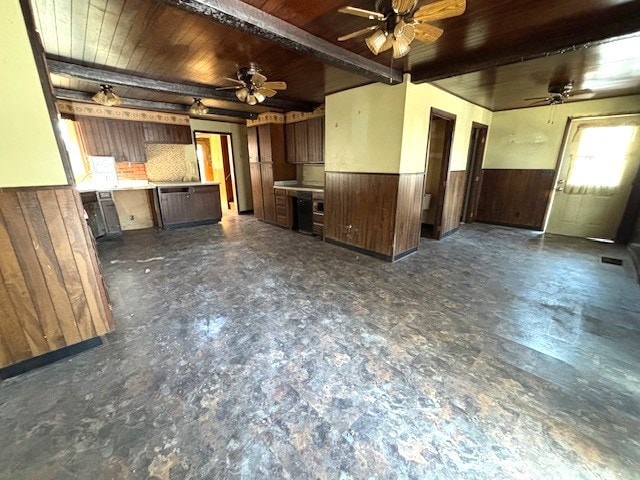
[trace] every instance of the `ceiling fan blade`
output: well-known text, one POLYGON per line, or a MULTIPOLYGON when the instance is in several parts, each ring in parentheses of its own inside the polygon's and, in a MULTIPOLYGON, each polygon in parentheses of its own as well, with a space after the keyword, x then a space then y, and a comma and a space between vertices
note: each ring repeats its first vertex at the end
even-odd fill
POLYGON ((528 98, 522 99, 525 101, 543 100, 551 100, 551 97, 530 97, 532 98, 528 98))
POLYGON ((268 98, 275 96, 277 93, 277 91, 269 88, 262 87, 257 90, 257 92, 265 96, 266 97, 270 97, 268 98))
POLYGON ((594 90, 588 89, 583 89, 579 90, 571 91, 568 95, 569 97, 582 96, 594 96, 595 94, 594 90))
POLYGON ((420 41, 427 44, 435 42, 442 35, 444 31, 437 27, 424 23, 418 23, 414 28, 415 34, 415 38, 420 41))
POLYGON ((240 85, 244 85, 244 83, 238 79, 236 78, 225 77, 225 80, 240 84, 240 85))
POLYGON ((380 27, 376 26, 378 25, 374 25, 351 33, 347 35, 339 37, 337 41, 343 41, 363 35, 368 33, 380 27))
POLYGON ((416 0, 392 0, 392 7, 395 12, 401 15, 404 15, 410 12, 414 7, 416 3, 416 0))
POLYGON ((428 22, 453 17, 463 14, 466 8, 466 0, 439 0, 420 8, 414 13, 413 18, 420 22, 428 22))
POLYGON ((341 13, 353 15, 374 20, 378 20, 380 21, 385 19, 384 15, 378 12, 362 9, 354 7, 349 6, 337 10, 341 13))
POLYGON ((216 90, 235 90, 243 88, 242 84, 237 86, 236 86, 218 87, 214 89, 216 90))
POLYGON ((257 86, 261 86, 266 82, 267 78, 267 77, 258 72, 254 72, 251 78, 251 82, 257 86))
POLYGON ((285 82, 279 81, 269 81, 271 82, 266 82, 262 84, 262 88, 264 88, 272 90, 284 90, 287 88, 287 84, 285 82))

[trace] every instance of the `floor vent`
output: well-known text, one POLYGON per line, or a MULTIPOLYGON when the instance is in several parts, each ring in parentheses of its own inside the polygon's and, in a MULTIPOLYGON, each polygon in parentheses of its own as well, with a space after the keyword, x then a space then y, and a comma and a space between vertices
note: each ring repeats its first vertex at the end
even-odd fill
POLYGON ((602 256, 601 259, 602 263, 603 263, 622 266, 623 264, 623 260, 621 259, 610 257, 602 256))

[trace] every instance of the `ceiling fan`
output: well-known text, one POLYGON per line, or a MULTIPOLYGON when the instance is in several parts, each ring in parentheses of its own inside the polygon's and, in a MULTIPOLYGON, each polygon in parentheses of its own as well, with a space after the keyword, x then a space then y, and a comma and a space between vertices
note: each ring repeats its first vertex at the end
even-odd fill
POLYGON ((555 105, 562 104, 566 100, 578 96, 593 96, 594 92, 589 89, 573 90, 573 82, 563 82, 565 83, 551 84, 549 85, 547 90, 549 95, 545 97, 538 97, 526 98, 523 100, 533 102, 528 106, 555 105))
POLYGON ((406 55, 410 49, 410 43, 415 39, 427 44, 435 42, 443 33, 442 29, 427 23, 433 21, 454 17, 463 14, 466 8, 466 0, 439 0, 424 6, 417 8, 418 0, 377 0, 375 12, 350 6, 338 10, 342 13, 363 17, 376 22, 376 24, 338 38, 338 41, 343 41, 371 33, 364 41, 374 55, 392 49, 394 58, 400 58, 406 55))
POLYGON ((268 82, 267 77, 260 73, 260 69, 252 64, 248 67, 238 68, 237 79, 229 78, 225 79, 237 84, 236 86, 220 87, 215 90, 235 90, 235 94, 239 101, 252 105, 255 105, 262 102, 267 98, 273 97, 279 91, 285 90, 287 87, 286 83, 281 81, 274 81, 268 82))

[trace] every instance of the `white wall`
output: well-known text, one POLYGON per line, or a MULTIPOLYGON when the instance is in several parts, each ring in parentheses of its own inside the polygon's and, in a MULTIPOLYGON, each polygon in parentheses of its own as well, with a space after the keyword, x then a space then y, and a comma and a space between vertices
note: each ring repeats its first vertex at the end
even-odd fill
POLYGON ((494 112, 492 124, 489 132, 483 168, 496 169, 555 169, 568 117, 597 116, 636 112, 640 111, 640 95, 578 102, 570 102, 552 107, 546 106, 494 112), (549 123, 551 113, 553 123, 549 123))
POLYGON ((253 209, 252 198, 247 138, 246 129, 246 125, 232 123, 195 119, 191 119, 190 123, 192 131, 201 131, 205 132, 230 134, 232 138, 233 162, 232 169, 233 169, 236 182, 238 211, 242 212, 253 209))
POLYGON ((446 92, 430 84, 414 84, 405 82, 407 86, 407 90, 402 139, 402 151, 400 169, 400 173, 416 173, 424 171, 427 147, 431 108, 435 108, 456 115, 456 120, 449 170, 453 171, 466 169, 472 122, 475 122, 490 126, 492 122, 492 112, 446 92))
POLYGON ((0 30, 2 37, 0 44, 0 130, 2 134, 0 145, 0 187, 63 185, 68 183, 54 134, 30 43, 18 0, 5 0, 2 5, 2 13, 0 17, 0 30))

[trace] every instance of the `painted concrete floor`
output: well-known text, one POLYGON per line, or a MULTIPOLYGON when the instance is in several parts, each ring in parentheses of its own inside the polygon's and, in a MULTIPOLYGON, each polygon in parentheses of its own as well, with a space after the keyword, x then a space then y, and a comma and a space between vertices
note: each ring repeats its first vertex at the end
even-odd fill
POLYGON ((617 247, 493 226, 474 224, 441 241, 422 240, 419 253, 392 265, 245 217, 230 217, 220 225, 130 235, 99 247, 118 327, 108 344, 0 384, 0 479, 225 479, 229 478, 354 479, 499 479, 640 478, 640 291, 625 251, 617 247), (623 257, 625 267, 601 264, 600 254, 623 257))

